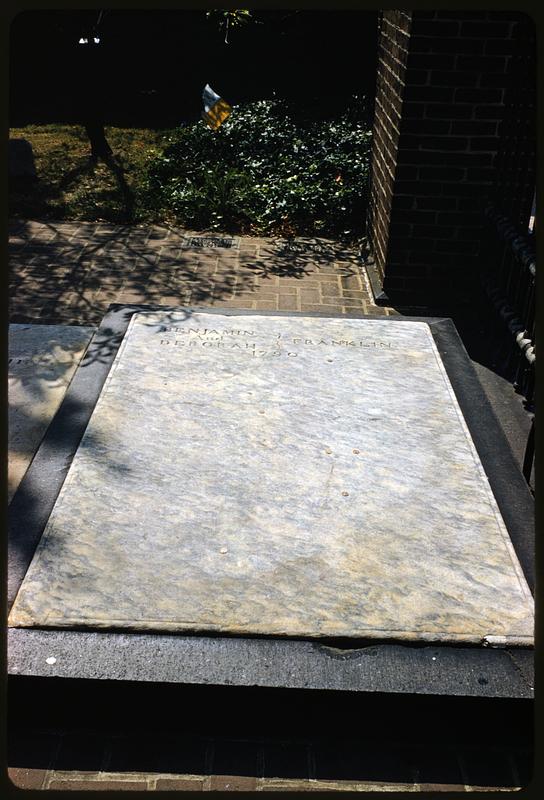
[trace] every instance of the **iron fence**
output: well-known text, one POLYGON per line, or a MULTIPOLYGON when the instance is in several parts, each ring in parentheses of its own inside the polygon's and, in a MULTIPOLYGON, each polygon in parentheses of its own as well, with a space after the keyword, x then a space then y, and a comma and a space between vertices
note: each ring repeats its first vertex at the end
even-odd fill
MULTIPOLYGON (((512 377, 514 388, 524 397, 528 411, 534 412, 535 371, 536 359, 535 334, 535 306, 536 252, 533 232, 524 233, 508 218, 491 205, 485 210, 488 228, 486 265, 482 274, 483 285, 489 298, 510 334, 506 362, 506 370, 512 377)), ((534 460, 534 417, 526 448, 523 471, 529 483, 534 460)))

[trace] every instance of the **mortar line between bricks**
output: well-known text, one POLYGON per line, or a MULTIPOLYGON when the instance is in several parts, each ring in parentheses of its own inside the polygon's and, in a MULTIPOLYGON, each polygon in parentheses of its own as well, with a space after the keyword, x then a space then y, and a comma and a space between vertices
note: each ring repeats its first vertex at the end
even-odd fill
POLYGON ((309 780, 315 779, 316 773, 316 763, 315 754, 312 746, 313 745, 309 744, 306 746, 307 750, 307 771, 309 780))
POLYGON ((151 774, 147 773, 109 773, 109 777, 114 776, 123 776, 126 774, 130 774, 141 779, 142 775, 148 775, 148 779, 154 781, 163 780, 203 781, 208 777, 202 774, 192 773, 155 773, 151 774))
POLYGON ((47 770, 42 785, 42 789, 44 790, 48 789, 50 784, 53 780, 54 778, 52 774, 53 770, 47 770))
POLYGON ((100 766, 99 771, 106 772, 110 764, 113 747, 112 739, 108 736, 105 741, 103 751, 101 762, 100 766))
POLYGON ((511 752, 507 752, 507 757, 510 768, 511 774, 514 780, 514 785, 520 785, 521 783, 520 776, 518 771, 517 766, 511 752))
POLYGON ((465 791, 469 791, 468 787, 470 784, 467 773, 466 766, 464 759, 460 753, 456 751, 455 754, 455 758, 457 762, 462 779, 465 791))
POLYGON ((213 769, 213 763, 215 759, 215 744, 213 740, 209 740, 206 745, 205 756, 205 764, 204 768, 205 772, 208 776, 211 776, 213 769))
POLYGON ((200 774, 186 773, 151 773, 135 771, 128 771, 124 772, 114 771, 55 770, 50 770, 52 780, 59 780, 66 781, 67 783, 75 781, 87 781, 91 783, 116 782, 130 781, 134 782, 139 781, 157 781, 162 779, 169 780, 193 780, 191 781, 203 780, 205 776, 200 774))
POLYGON ((51 772, 52 771, 48 769, 46 770, 45 770, 41 785, 39 788, 41 790, 45 789, 48 782, 48 776, 49 776, 51 772))
POLYGON ((64 734, 57 732, 58 740, 49 760, 48 768, 48 772, 54 772, 54 766, 56 763, 62 749, 64 741, 64 734))
POLYGON ((261 743, 258 748, 257 757, 257 778, 260 779, 265 777, 265 746, 261 743))

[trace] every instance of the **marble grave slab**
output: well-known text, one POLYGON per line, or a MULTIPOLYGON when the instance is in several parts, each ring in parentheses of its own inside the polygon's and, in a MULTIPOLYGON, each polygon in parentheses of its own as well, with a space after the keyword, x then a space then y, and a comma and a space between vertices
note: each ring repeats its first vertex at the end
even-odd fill
POLYGON ((56 325, 11 324, 9 328, 8 343, 8 502, 12 499, 53 417, 58 409, 77 367, 96 328, 56 325))
POLYGON ((10 626, 247 634, 301 637, 344 637, 444 642, 533 644, 533 600, 428 325, 422 322, 357 319, 166 312, 134 314, 12 610, 10 626))

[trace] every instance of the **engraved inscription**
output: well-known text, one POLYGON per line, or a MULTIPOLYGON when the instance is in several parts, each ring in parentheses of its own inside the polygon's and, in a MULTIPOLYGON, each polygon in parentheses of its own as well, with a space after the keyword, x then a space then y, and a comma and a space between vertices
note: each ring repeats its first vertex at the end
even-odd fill
POLYGON ((277 246, 276 246, 278 253, 287 252, 298 252, 303 253, 307 252, 326 253, 330 252, 330 248, 325 247, 322 243, 316 242, 304 242, 288 240, 284 242, 278 242, 277 246))
POLYGON ((185 243, 187 247, 213 248, 217 247, 229 249, 233 247, 233 239, 229 238, 215 237, 191 237, 189 238, 185 238, 185 243))
POLYGON ((170 346, 174 349, 195 348, 221 348, 227 350, 236 350, 248 353, 255 357, 276 356, 285 355, 290 358, 297 358, 299 348, 355 348, 392 349, 392 343, 374 339, 357 339, 313 338, 285 336, 280 333, 274 333, 271 337, 273 344, 266 348, 247 339, 256 335, 254 331, 243 329, 230 329, 220 330, 208 328, 186 328, 175 326, 170 326, 162 328, 159 342, 160 346, 170 346))

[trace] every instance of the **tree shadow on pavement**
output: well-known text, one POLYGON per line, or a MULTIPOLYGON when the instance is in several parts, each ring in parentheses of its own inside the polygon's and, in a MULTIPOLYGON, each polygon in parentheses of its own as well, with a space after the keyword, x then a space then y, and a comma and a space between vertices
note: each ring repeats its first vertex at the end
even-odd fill
MULTIPOLYGON (((278 279, 301 280, 310 276, 320 277, 327 272, 332 280, 359 274, 356 248, 326 240, 302 239, 261 241, 259 248, 246 238, 243 246, 196 246, 196 242, 205 241, 205 236, 166 226, 109 225, 102 223, 34 223, 21 221, 13 224, 10 251, 10 301, 11 321, 83 325, 98 324, 111 303, 148 303, 162 305, 215 305, 227 300, 232 304, 255 297, 259 290, 267 291, 267 281, 273 287, 278 279)), ((116 167, 118 181, 125 186, 128 213, 134 208, 121 169, 116 167)))

